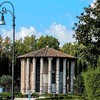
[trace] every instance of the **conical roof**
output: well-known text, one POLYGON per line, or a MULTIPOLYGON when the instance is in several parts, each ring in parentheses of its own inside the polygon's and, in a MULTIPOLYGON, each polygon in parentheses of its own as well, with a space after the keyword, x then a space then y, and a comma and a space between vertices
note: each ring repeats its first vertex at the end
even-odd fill
POLYGON ((33 57, 31 58, 36 57, 57 57, 70 58, 75 58, 77 57, 71 56, 60 51, 49 47, 47 47, 40 49, 26 54, 25 54, 17 57, 20 58, 30 58, 33 57))

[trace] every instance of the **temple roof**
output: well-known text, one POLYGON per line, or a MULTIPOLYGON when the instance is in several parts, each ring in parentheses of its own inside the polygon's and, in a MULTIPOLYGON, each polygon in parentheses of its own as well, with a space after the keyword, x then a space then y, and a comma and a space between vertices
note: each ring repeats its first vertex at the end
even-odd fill
POLYGON ((32 52, 30 52, 28 53, 17 57, 20 58, 30 58, 33 57, 31 58, 36 57, 57 57, 70 58, 76 58, 76 57, 69 55, 60 51, 49 47, 46 47, 32 52))

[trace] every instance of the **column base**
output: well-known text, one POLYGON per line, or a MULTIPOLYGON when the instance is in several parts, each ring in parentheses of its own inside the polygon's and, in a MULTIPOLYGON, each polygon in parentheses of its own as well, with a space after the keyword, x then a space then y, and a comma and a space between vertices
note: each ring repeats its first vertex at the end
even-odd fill
POLYGON ((66 94, 66 87, 63 87, 63 94, 66 94))
POLYGON ((51 93, 51 87, 49 85, 48 89, 48 93, 51 93))
POLYGON ((56 94, 59 94, 59 89, 57 92, 56 90, 56 94))
POLYGON ((26 88, 26 93, 28 93, 29 92, 29 88, 26 88))
POLYGON ((37 91, 33 90, 32 89, 32 93, 35 93, 37 91))

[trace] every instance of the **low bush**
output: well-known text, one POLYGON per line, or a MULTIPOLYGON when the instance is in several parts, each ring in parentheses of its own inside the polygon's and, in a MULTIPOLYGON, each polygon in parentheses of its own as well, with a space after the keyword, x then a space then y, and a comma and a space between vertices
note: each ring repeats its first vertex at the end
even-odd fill
POLYGON ((37 93, 33 93, 30 95, 34 98, 40 97, 39 96, 39 94, 37 93))
MULTIPOLYGON (((12 98, 12 93, 10 92, 2 92, 0 97, 5 98, 8 100, 8 99, 12 98)), ((19 92, 14 92, 14 97, 21 98, 28 98, 28 94, 23 94, 19 92)))
POLYGON ((55 94, 45 93, 41 95, 44 96, 48 98, 50 98, 54 96, 54 95, 55 94))
POLYGON ((100 66, 96 67, 98 68, 92 69, 94 68, 90 68, 85 72, 83 72, 82 77, 83 75, 85 89, 86 90, 85 94, 87 95, 88 100, 100 100, 100 67, 99 69, 100 66))
POLYGON ((22 97, 24 98, 28 98, 28 94, 23 94, 22 97))
MULTIPOLYGON (((35 100, 84 100, 84 97, 80 96, 82 95, 72 94, 56 94, 55 96, 49 97, 46 96, 46 98, 38 98, 35 100)), ((50 94, 49 93, 49 95, 50 95, 50 94)), ((52 94, 51 93, 51 95, 52 95, 52 94)))
POLYGON ((18 98, 24 97, 23 96, 23 94, 19 92, 14 92, 14 96, 18 98))
POLYGON ((8 99, 12 98, 12 93, 10 92, 2 92, 1 94, 2 98, 7 98, 8 99))
MULTIPOLYGON (((15 97, 20 98, 28 98, 28 94, 23 94, 19 92, 15 92, 14 95, 15 97)), ((31 96, 32 98, 36 98, 40 96, 39 95, 38 93, 32 93, 31 96)))

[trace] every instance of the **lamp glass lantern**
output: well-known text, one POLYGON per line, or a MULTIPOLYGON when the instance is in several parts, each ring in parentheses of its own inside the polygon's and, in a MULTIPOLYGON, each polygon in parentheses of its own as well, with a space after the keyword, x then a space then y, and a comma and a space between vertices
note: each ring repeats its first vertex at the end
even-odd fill
POLYGON ((2 14, 0 22, 0 25, 6 25, 6 23, 4 19, 4 15, 2 14))

